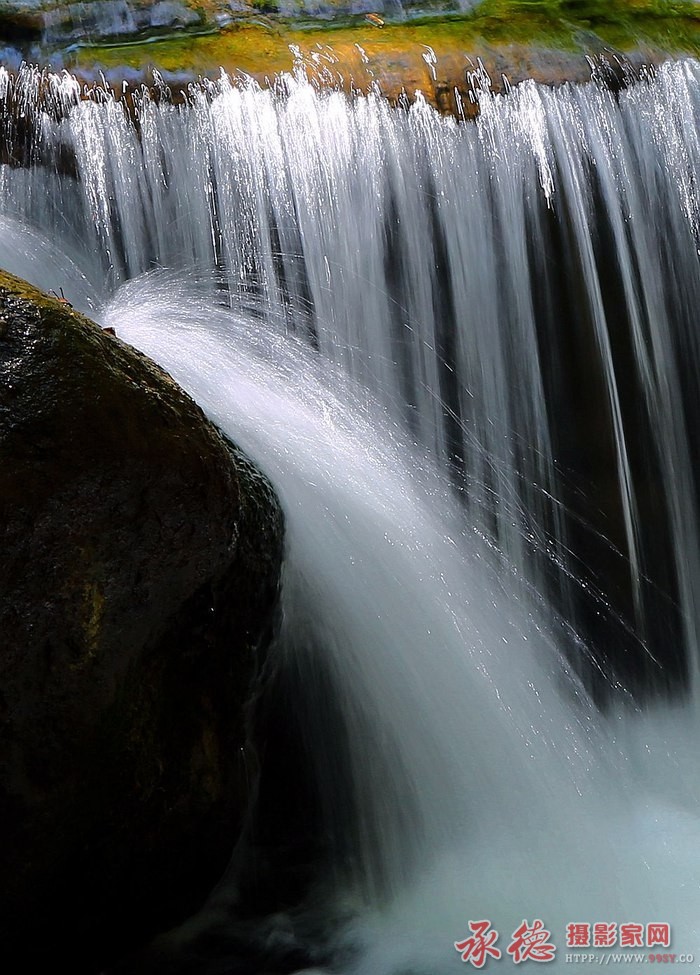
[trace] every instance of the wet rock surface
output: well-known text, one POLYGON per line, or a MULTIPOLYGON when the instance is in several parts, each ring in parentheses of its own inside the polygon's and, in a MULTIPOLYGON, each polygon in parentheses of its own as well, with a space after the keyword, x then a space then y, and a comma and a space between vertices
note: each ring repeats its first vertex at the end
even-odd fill
POLYGON ((247 806, 255 762, 247 744, 246 711, 253 679, 272 626, 282 549, 282 517, 269 484, 162 370, 145 357, 62 304, 0 272, 0 634, 0 813, 5 833, 0 855, 0 932, 6 949, 34 965, 50 958, 52 968, 63 960, 73 972, 92 971, 195 911, 226 866, 247 806))

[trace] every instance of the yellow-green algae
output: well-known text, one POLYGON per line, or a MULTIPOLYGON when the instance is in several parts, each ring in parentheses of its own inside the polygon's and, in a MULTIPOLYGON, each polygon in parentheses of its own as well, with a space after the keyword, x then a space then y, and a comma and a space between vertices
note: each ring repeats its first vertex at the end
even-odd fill
POLYGON ((401 62, 421 61, 425 46, 431 46, 438 57, 479 51, 482 45, 501 47, 515 44, 570 51, 588 48, 596 42, 624 51, 643 46, 670 53, 700 54, 700 6, 688 0, 486 0, 469 15, 373 26, 365 20, 305 29, 277 20, 240 22, 212 34, 196 36, 184 34, 144 44, 85 47, 75 53, 73 67, 80 72, 96 64, 109 70, 121 66, 142 70, 154 66, 165 71, 192 74, 209 73, 220 65, 230 71, 237 69, 256 75, 272 75, 292 68, 291 44, 306 52, 330 48, 338 59, 338 70, 360 62, 356 44, 362 47, 371 61, 391 59, 401 62))

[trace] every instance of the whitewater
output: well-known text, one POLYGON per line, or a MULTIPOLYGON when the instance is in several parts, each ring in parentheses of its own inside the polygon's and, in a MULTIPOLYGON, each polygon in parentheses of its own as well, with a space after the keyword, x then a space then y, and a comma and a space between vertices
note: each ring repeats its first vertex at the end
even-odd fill
MULTIPOLYGON (((297 687, 334 859, 305 903, 265 923, 272 938, 316 936, 319 966, 348 975, 438 975, 471 966, 456 948, 483 919, 500 935, 490 970, 512 966, 507 947, 520 923, 541 920, 557 950, 546 969, 564 972, 583 948, 567 944, 567 924, 615 924, 613 946, 584 948, 598 965, 609 951, 652 953, 692 956, 680 971, 700 969, 700 801, 698 689, 697 360, 700 65, 690 61, 667 65, 617 96, 595 84, 551 90, 528 83, 503 98, 482 93, 476 124, 442 118, 420 100, 408 110, 391 110, 378 95, 354 99, 316 90, 298 73, 271 92, 227 79, 192 89, 184 105, 143 95, 131 120, 123 104, 104 93, 85 100, 70 76, 0 75, 0 104, 7 120, 22 106, 32 126, 28 167, 0 167, 0 265, 45 289, 62 290, 74 306, 157 360, 271 478, 286 513, 286 539, 280 629, 274 651, 297 687), (672 947, 621 947, 621 926, 669 923, 672 947), (320 697, 330 685, 338 727, 325 727, 320 697), (609 493, 611 515, 600 519, 598 507, 609 493), (571 467, 582 452, 592 471, 571 467)), ((227 921, 226 880, 183 936, 227 921)))

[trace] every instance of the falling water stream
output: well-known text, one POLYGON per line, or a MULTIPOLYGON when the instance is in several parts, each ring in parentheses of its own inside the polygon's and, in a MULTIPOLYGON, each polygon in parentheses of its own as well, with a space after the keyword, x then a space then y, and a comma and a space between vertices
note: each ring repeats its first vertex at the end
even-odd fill
POLYGON ((700 287, 700 64, 673 63, 617 95, 595 84, 551 90, 528 83, 503 98, 482 94, 480 119, 469 125, 440 117, 420 99, 410 110, 393 110, 380 99, 317 91, 298 74, 271 91, 223 79, 194 88, 182 106, 146 94, 135 99, 136 126, 121 103, 103 94, 84 100, 70 76, 0 75, 0 112, 24 153, 26 166, 0 166, 0 266, 52 289, 161 363, 271 477, 286 511, 287 531, 278 653, 283 669, 296 673, 319 793, 337 857, 323 888, 327 900, 326 963, 348 975, 439 975, 465 967, 454 945, 470 936, 469 922, 489 918, 504 956, 488 967, 509 968, 509 937, 524 919, 542 919, 557 949, 550 971, 567 970, 567 923, 670 923, 673 951, 697 958, 680 969, 695 974, 700 966, 700 775, 697 758, 699 528, 696 485, 700 287), (319 673, 329 674, 348 754, 340 764, 320 706, 319 673))

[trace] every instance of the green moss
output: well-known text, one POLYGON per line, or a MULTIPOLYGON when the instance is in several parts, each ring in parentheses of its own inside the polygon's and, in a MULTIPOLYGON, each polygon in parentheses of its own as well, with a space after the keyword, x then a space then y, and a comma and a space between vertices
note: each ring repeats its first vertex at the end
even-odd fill
POLYGON ((641 42, 654 44, 671 50, 696 52, 700 41, 700 12, 696 4, 687 0, 483 0, 473 19, 483 25, 483 37, 496 37, 504 41, 511 40, 537 42, 557 38, 560 45, 567 48, 576 44, 577 36, 582 30, 594 32, 604 41, 628 49, 641 42))

